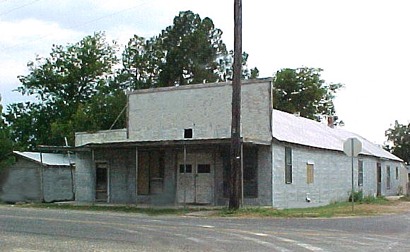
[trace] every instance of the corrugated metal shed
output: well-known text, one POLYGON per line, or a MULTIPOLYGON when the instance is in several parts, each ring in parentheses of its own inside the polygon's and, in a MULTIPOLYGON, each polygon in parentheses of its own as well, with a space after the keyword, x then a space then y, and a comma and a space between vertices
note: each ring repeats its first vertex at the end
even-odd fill
POLYGON ((68 155, 62 154, 50 153, 30 152, 25 152, 13 151, 14 154, 30 160, 34 161, 38 163, 43 163, 44 165, 51 166, 69 166, 74 163, 74 157, 69 158, 68 155))
POLYGON ((360 154, 389 159, 391 160, 402 161, 401 159, 383 149, 379 146, 356 134, 339 128, 332 128, 322 123, 288 113, 276 110, 273 110, 273 120, 272 133, 274 138, 280 141, 324 149, 340 151, 343 151, 343 143, 348 139, 354 137, 358 139, 362 142, 362 151, 360 154))

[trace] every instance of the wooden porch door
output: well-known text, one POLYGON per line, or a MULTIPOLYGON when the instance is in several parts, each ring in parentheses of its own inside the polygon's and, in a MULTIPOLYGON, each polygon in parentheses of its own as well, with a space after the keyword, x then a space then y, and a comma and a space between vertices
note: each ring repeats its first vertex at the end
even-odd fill
POLYGON ((214 195, 214 169, 212 164, 212 155, 205 153, 196 153, 187 155, 186 161, 185 165, 181 158, 179 159, 178 172, 177 181, 178 179, 177 193, 177 197, 178 203, 197 204, 209 204, 213 203, 214 195))
POLYGON ((95 196, 95 200, 99 202, 108 202, 108 164, 106 163, 96 163, 96 181, 95 196))

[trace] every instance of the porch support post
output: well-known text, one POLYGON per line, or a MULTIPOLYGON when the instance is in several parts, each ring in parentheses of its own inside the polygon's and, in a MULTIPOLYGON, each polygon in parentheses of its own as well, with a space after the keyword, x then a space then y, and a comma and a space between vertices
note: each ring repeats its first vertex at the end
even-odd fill
POLYGON ((135 166, 135 204, 137 204, 138 194, 138 164, 139 166, 138 157, 138 147, 136 147, 135 152, 136 163, 135 166))

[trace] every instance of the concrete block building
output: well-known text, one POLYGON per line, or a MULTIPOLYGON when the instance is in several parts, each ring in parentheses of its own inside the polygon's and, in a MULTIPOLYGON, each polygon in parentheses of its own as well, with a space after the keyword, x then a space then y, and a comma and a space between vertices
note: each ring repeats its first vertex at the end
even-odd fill
MULTIPOLYGON (((98 202, 165 205, 192 204, 227 205, 229 193, 231 107, 232 85, 228 83, 199 84, 133 91, 128 94, 127 129, 76 134, 76 200, 82 202, 98 202)), ((242 82, 242 103, 241 124, 243 184, 243 204, 286 208, 312 206, 347 199, 351 190, 351 159, 343 153, 343 142, 350 137, 357 137, 363 144, 363 150, 355 161, 355 190, 362 190, 365 195, 395 195, 403 185, 404 166, 400 159, 357 135, 338 128, 330 128, 325 124, 272 109, 272 79, 256 79, 242 82)))
POLYGON ((0 200, 4 202, 44 202, 67 201, 74 200, 74 179, 75 173, 74 156, 71 160, 67 155, 61 154, 33 152, 23 152, 13 151, 16 158, 16 163, 11 166, 6 168, 1 172, 0 179, 0 200))

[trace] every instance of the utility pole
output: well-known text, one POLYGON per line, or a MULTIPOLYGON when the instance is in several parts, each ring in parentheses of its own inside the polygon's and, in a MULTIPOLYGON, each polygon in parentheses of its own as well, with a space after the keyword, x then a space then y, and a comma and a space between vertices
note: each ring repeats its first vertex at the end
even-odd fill
POLYGON ((241 112, 241 83, 242 61, 242 0, 234 0, 234 55, 233 72, 232 95, 232 113, 231 136, 231 147, 230 151, 231 159, 230 194, 229 203, 229 209, 238 209, 240 205, 240 201, 242 193, 242 177, 241 162, 242 158, 241 153, 241 130, 240 126, 241 112))

